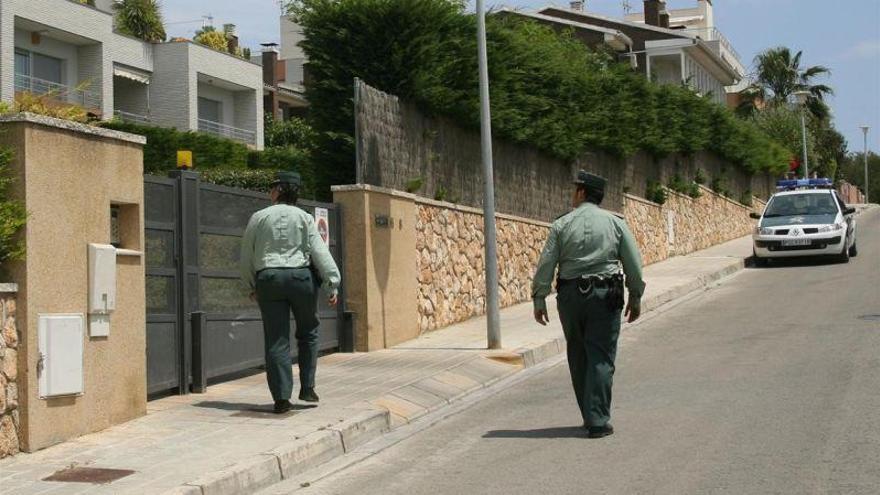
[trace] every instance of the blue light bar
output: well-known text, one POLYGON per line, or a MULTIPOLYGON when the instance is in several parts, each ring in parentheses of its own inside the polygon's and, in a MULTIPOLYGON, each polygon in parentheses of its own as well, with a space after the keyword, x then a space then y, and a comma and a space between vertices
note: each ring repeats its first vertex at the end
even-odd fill
POLYGON ((776 184, 776 190, 794 190, 804 188, 804 189, 813 188, 829 188, 833 187, 833 181, 828 178, 815 178, 811 179, 792 179, 778 180, 776 184))

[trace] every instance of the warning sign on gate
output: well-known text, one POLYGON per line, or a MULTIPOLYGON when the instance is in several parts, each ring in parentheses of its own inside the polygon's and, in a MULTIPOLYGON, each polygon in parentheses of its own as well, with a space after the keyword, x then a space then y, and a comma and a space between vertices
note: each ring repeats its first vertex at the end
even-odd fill
POLYGON ((316 207, 314 213, 316 221, 318 233, 324 242, 329 245, 329 219, 328 210, 325 208, 316 207))

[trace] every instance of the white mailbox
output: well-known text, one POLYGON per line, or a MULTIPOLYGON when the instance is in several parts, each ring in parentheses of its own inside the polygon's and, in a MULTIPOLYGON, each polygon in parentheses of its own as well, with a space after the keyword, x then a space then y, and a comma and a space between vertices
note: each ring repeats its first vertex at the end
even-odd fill
POLYGON ((39 386, 39 397, 46 398, 83 394, 83 349, 84 319, 82 314, 40 314, 38 318, 38 338, 39 358, 37 367, 39 386))
POLYGON ((89 244, 89 330, 90 336, 97 337, 108 336, 110 329, 110 314, 115 310, 116 300, 116 248, 108 244, 89 244))

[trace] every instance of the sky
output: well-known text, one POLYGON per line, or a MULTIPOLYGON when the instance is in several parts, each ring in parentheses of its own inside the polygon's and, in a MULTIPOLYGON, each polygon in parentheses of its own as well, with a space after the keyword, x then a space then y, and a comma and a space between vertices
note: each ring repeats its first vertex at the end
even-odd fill
MULTIPOLYGON (((880 153, 880 0, 714 0, 716 25, 732 43, 747 66, 751 66, 755 55, 769 47, 784 46, 803 51, 803 64, 808 65, 823 65, 831 69, 832 74, 825 82, 833 87, 836 94, 829 100, 837 129, 846 137, 850 151, 861 151, 863 147, 862 125, 870 125, 868 148, 880 153)), ((193 32, 201 26, 203 16, 212 15, 216 26, 228 23, 236 24, 243 45, 257 50, 262 42, 279 42, 279 6, 277 0, 162 0, 168 35, 191 37, 193 32)), ((623 16, 622 0, 586 0, 587 10, 616 17, 623 16)), ((504 4, 487 0, 487 6, 512 6, 527 9, 536 9, 552 4, 547 0, 507 0, 504 4)), ((684 8, 696 5, 697 0, 668 0, 669 8, 684 8)), ((636 11, 641 11, 642 1, 628 0, 636 11)), ((556 2, 558 6, 568 2, 556 2)))

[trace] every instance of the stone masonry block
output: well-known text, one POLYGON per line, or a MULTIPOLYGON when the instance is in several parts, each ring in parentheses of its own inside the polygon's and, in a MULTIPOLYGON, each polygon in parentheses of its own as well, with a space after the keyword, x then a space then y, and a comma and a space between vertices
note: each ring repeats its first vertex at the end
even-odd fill
POLYGON ((292 478, 344 454, 341 432, 332 430, 325 430, 313 433, 292 442, 282 445, 267 453, 276 456, 279 460, 281 472, 284 479, 292 478))

